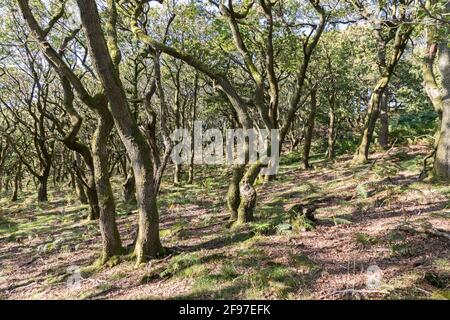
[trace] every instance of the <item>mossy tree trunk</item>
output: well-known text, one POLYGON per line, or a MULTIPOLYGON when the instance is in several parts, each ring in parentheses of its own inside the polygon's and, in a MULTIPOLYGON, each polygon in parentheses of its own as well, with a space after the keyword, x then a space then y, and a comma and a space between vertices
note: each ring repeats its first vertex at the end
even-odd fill
MULTIPOLYGON (((434 178, 450 181, 450 158, 449 154, 450 142, 450 116, 449 112, 450 104, 450 55, 448 46, 449 28, 446 24, 440 29, 444 32, 438 32, 437 25, 430 25, 425 28, 425 36, 427 43, 422 68, 425 90, 435 110, 439 114, 440 125, 435 134, 435 143, 433 152, 425 159, 424 171, 420 174, 434 178), (438 68, 440 75, 440 82, 439 84, 434 73, 434 66, 437 57, 438 59, 438 68), (427 158, 434 158, 432 170, 427 170, 426 163, 427 158)), ((435 0, 427 0, 424 6, 428 9, 435 4, 435 0)), ((447 9, 450 10, 450 3, 447 3, 447 9)))
POLYGON ((99 223, 102 240, 102 247, 101 262, 104 263, 109 260, 112 256, 120 254, 122 251, 121 241, 115 218, 115 202, 110 181, 108 161, 108 143, 110 134, 113 127, 113 120, 107 106, 107 98, 103 95, 96 96, 97 104, 97 128, 92 139, 92 149, 95 177, 96 188, 99 196, 98 200, 100 211, 99 223))
MULTIPOLYGON (((78 198, 82 204, 89 204, 85 189, 83 182, 76 172, 73 172, 77 170, 71 170, 73 177, 73 182, 75 186, 75 190, 78 197, 78 198)), ((81 165, 81 161, 80 154, 77 152, 73 152, 74 161, 74 165, 80 167, 81 165)))
POLYGON ((42 176, 38 177, 39 186, 38 187, 38 202, 47 202, 48 200, 48 180, 50 172, 50 171, 45 170, 42 176))
POLYGON ((383 68, 381 76, 377 82, 372 92, 369 102, 365 125, 364 125, 359 145, 354 155, 353 159, 354 163, 360 164, 368 161, 369 150, 375 128, 376 122, 380 113, 380 106, 382 98, 396 67, 404 51, 409 40, 409 37, 412 31, 412 27, 400 25, 396 28, 394 39, 394 47, 389 60, 385 68, 383 68))
MULTIPOLYGON (((450 52, 448 39, 450 35, 449 31, 450 27, 446 25, 445 32, 441 39, 443 39, 439 42, 438 53, 438 67, 441 77, 441 96, 442 98, 441 103, 442 113, 440 129, 438 139, 436 145, 436 154, 433 169, 434 174, 437 178, 449 181, 450 179, 450 52)), ((447 7, 450 11, 450 3, 447 3, 447 7)))
POLYGON ((131 168, 128 168, 126 178, 123 184, 123 191, 124 199, 125 203, 130 204, 136 204, 136 189, 135 180, 133 172, 131 168))
POLYGON ((237 223, 240 224, 248 222, 253 221, 254 217, 254 210, 256 205, 257 195, 256 191, 254 187, 254 183, 261 170, 262 166, 261 162, 257 161, 249 167, 243 178, 239 188, 240 194, 240 201, 238 210, 237 223))
POLYGON ((236 165, 231 168, 232 173, 232 177, 229 186, 227 194, 227 204, 230 214, 230 221, 233 222, 237 221, 238 217, 238 213, 239 205, 241 200, 240 195, 240 182, 244 175, 245 169, 245 165, 236 165))

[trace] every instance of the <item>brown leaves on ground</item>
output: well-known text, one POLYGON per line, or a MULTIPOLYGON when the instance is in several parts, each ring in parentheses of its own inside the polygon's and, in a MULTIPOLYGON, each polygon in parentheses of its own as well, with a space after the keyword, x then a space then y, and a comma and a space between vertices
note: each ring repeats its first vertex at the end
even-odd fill
MULTIPOLYGON (((354 167, 344 157, 334 163, 316 162, 314 170, 305 171, 291 165, 282 167, 277 180, 257 186, 258 196, 257 221, 241 228, 229 230, 225 227, 227 214, 223 208, 226 191, 226 179, 214 172, 202 172, 201 184, 173 188, 168 184, 164 185, 161 200, 161 235, 164 245, 170 249, 170 255, 160 260, 152 260, 145 267, 135 268, 131 257, 124 255, 113 264, 100 268, 92 267, 100 247, 100 236, 96 222, 86 222, 81 215, 88 209, 71 201, 68 193, 53 194, 53 200, 41 208, 27 198, 15 205, 1 199, 0 224, 0 294, 2 299, 107 299, 236 298, 293 299, 448 298, 450 287, 450 240, 443 235, 450 233, 449 186, 420 182, 418 176, 421 159, 428 151, 422 146, 395 148, 388 156, 382 153, 372 155, 370 164, 354 167), (289 208, 298 203, 312 204, 315 209, 313 227, 295 233, 289 225, 289 208), (75 267, 81 278, 80 287, 69 285, 75 267)), ((125 246, 132 244, 135 227, 135 213, 118 203, 118 221, 125 246)))

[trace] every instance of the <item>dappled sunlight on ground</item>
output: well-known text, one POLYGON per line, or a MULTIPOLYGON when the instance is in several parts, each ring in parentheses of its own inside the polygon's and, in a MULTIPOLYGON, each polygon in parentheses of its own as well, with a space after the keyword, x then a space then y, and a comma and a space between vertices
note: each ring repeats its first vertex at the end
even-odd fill
MULTIPOLYGON (((421 160, 428 150, 420 146, 393 148, 389 154, 375 153, 368 164, 355 167, 350 164, 348 157, 339 159, 333 163, 322 161, 314 163, 315 168, 307 171, 299 169, 297 163, 283 163, 276 181, 257 184, 258 198, 255 222, 235 229, 227 228, 227 213, 224 205, 227 186, 227 172, 208 168, 199 173, 195 185, 170 186, 170 175, 164 181, 159 205, 161 214, 161 237, 170 254, 162 259, 152 261, 137 269, 130 255, 123 255, 116 263, 100 268, 92 267, 100 248, 100 237, 97 222, 85 220, 88 208, 78 204, 68 190, 53 193, 49 203, 39 205, 33 200, 34 194, 22 194, 19 203, 12 204, 5 198, 0 200, 0 294, 2 299, 57 299, 62 298, 91 299, 118 299, 234 298, 293 299, 402 298, 448 298, 450 273, 450 240, 431 231, 436 230, 450 232, 449 185, 420 182, 418 176, 421 160), (295 229, 289 217, 291 208, 298 203, 314 205, 316 221, 303 221, 305 228, 295 229), (377 265, 381 271, 381 281, 376 288, 367 288, 367 267, 377 265), (72 266, 79 266, 82 279, 80 288, 69 288, 66 283, 69 276, 67 269, 72 266)), ((124 245, 130 250, 136 231, 136 210, 117 200, 118 223, 124 245)), ((119 183, 115 183, 115 194, 120 194, 119 183)))

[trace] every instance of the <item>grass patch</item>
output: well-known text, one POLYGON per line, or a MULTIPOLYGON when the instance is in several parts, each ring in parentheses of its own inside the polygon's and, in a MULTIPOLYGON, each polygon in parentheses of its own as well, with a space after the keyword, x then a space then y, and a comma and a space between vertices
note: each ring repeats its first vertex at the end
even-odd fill
POLYGON ((357 233, 355 236, 355 238, 356 242, 366 247, 377 244, 378 243, 378 239, 375 238, 366 233, 357 233))

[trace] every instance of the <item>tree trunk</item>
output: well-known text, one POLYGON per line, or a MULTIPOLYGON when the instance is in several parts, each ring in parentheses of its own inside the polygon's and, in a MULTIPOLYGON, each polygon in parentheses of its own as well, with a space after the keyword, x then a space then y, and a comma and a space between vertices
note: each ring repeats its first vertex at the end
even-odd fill
MULTIPOLYGON (((425 158, 424 170, 421 174, 422 177, 429 175, 430 178, 436 178, 444 180, 450 180, 450 159, 449 155, 450 141, 449 143, 450 135, 449 131, 450 119, 449 111, 450 107, 450 55, 448 45, 449 27, 444 25, 442 29, 446 32, 438 32, 437 25, 430 25, 425 28, 425 36, 427 43, 422 69, 423 73, 424 85, 425 90, 435 110, 439 114, 440 125, 435 134, 435 141, 433 153, 425 158), (438 83, 434 73, 434 64, 438 54, 438 68, 440 75, 440 83, 438 83), (433 166, 431 171, 427 170, 426 159, 434 157, 433 166)), ((436 2, 433 0, 426 0, 425 7, 429 9, 436 2)), ((447 9, 450 10, 450 3, 447 3, 447 9)))
POLYGON ((380 122, 381 126, 379 136, 379 143, 381 147, 385 149, 388 147, 389 125, 388 119, 389 103, 388 105, 389 99, 389 91, 387 87, 382 97, 380 109, 381 109, 380 116, 380 122))
POLYGON ((254 217, 254 209, 256 205, 257 195, 256 191, 254 187, 254 183, 261 170, 261 161, 257 161, 253 164, 251 164, 243 178, 239 189, 240 193, 240 202, 239 206, 238 211, 237 223, 240 224, 253 221, 254 217))
POLYGON ((335 121, 336 123, 335 106, 334 101, 332 101, 328 115, 329 115, 328 137, 327 158, 327 159, 332 160, 335 158, 335 150, 336 134, 335 121))
POLYGON ((181 165, 179 164, 175 164, 174 167, 174 184, 177 185, 180 183, 180 177, 181 169, 181 165))
MULTIPOLYGON (((75 164, 76 170, 81 171, 82 169, 82 165, 80 155, 82 156, 88 168, 89 172, 87 176, 86 187, 85 193, 87 197, 90 208, 90 212, 88 216, 88 220, 94 220, 98 219, 100 214, 99 211, 98 196, 95 184, 94 171, 94 166, 91 152, 86 146, 79 144, 80 149, 77 148, 77 150, 75 153, 75 164)), ((65 145, 72 150, 77 146, 65 140, 65 145)), ((83 182, 81 181, 80 172, 77 175, 77 184, 83 185, 83 182)))
POLYGON ((81 204, 87 204, 89 203, 86 195, 85 189, 82 183, 79 178, 74 175, 75 183, 75 187, 78 198, 81 204))
POLYGON ((383 91, 385 87, 384 83, 389 79, 384 78, 378 81, 377 87, 372 94, 369 104, 367 119, 359 145, 353 159, 355 163, 364 163, 368 161, 368 157, 370 145, 378 116, 380 112, 379 107, 380 102, 383 91))
POLYGON ((236 165, 232 167, 232 176, 227 195, 227 204, 230 214, 230 221, 233 222, 237 221, 238 217, 238 213, 239 205, 241 200, 240 195, 240 182, 244 175, 245 169, 245 165, 236 165))
POLYGON ((192 184, 194 179, 194 170, 195 148, 195 143, 194 141, 195 137, 195 133, 194 126, 197 116, 197 106, 198 84, 198 72, 195 73, 194 85, 194 89, 193 104, 192 109, 191 130, 191 142, 190 149, 191 153, 190 154, 188 176, 188 184, 192 184))
POLYGON ((194 178, 194 163, 195 151, 191 142, 191 151, 189 167, 188 172, 188 178, 187 183, 189 184, 193 184, 194 178))
MULTIPOLYGON (((72 174, 71 175, 74 185, 76 193, 78 197, 78 198, 82 204, 87 204, 89 203, 87 197, 83 183, 79 177, 71 170, 72 174)), ((81 161, 79 153, 75 152, 73 152, 74 158, 75 156, 75 161, 77 165, 81 165, 81 161)))
MULTIPOLYGON (((441 75, 442 114, 439 136, 437 143, 436 154, 433 170, 435 176, 440 179, 450 180, 450 50, 448 46, 448 26, 446 27, 447 33, 442 36, 443 40, 439 43, 438 54, 438 68, 441 75)), ((447 3, 447 8, 450 8, 450 3, 447 3)))
POLYGON ((125 203, 130 204, 136 204, 136 191, 135 180, 132 169, 130 168, 129 167, 128 172, 125 181, 123 184, 123 191, 124 199, 125 203))
POLYGON ((100 209, 100 229, 102 237, 102 248, 101 263, 108 261, 112 256, 120 254, 122 251, 121 241, 115 218, 115 202, 110 182, 108 160, 108 149, 107 147, 110 133, 113 127, 113 120, 107 108, 107 101, 105 96, 98 96, 96 100, 99 100, 97 112, 98 116, 97 128, 92 139, 92 151, 94 167, 96 189, 99 197, 98 201, 100 209))
POLYGON ((22 169, 22 164, 23 163, 19 162, 18 166, 14 179, 14 188, 12 197, 11 201, 15 203, 18 199, 19 183, 22 177, 22 172, 21 167, 22 169))
MULTIPOLYGON (((90 188, 86 188, 86 193, 90 207, 90 210, 88 216, 88 220, 95 220, 99 218, 100 214, 100 210, 98 201, 98 197, 97 190, 95 189, 90 188)), ((91 178, 95 181, 94 177, 91 178)))
POLYGON ((45 169, 42 176, 38 177, 39 186, 38 189, 38 202, 47 202, 48 200, 48 180, 50 173, 50 169, 45 169))
POLYGON ((317 106, 316 94, 316 90, 315 89, 310 91, 311 107, 311 108, 307 122, 307 124, 305 132, 304 155, 303 156, 303 165, 305 169, 310 169, 311 167, 309 163, 310 150, 311 148, 313 132, 315 123, 315 117, 317 106))

